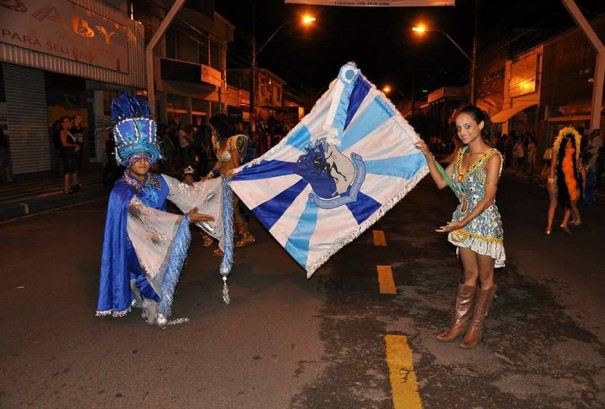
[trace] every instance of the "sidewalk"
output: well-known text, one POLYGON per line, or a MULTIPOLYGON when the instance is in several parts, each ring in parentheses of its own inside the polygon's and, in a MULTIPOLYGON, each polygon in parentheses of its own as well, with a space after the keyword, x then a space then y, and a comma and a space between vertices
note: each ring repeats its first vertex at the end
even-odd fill
POLYGON ((111 190, 111 186, 102 185, 102 169, 93 168, 79 176, 79 182, 83 185, 83 189, 79 192, 67 195, 63 193, 63 177, 49 172, 32 175, 15 175, 15 182, 0 184, 0 221, 12 219, 57 208, 84 202, 108 196, 111 190))

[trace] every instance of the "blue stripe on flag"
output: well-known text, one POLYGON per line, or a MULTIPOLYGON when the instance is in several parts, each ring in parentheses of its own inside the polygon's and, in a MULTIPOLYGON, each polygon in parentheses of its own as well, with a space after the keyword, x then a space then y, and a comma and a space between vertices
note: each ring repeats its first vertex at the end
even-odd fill
POLYGON ((314 232, 316 227, 319 207, 308 201, 304 210, 298 222, 296 227, 289 237, 284 247, 301 266, 306 269, 307 267, 307 261, 310 239, 314 232))
POLYGON ((375 160, 370 160, 364 161, 367 174, 375 174, 398 177, 406 179, 410 179, 426 164, 426 160, 422 154, 417 152, 407 155, 375 160))
POLYGON ((349 209, 359 225, 362 223, 381 207, 381 204, 369 196, 362 193, 363 192, 358 192, 357 201, 346 204, 349 209))
POLYGON ((295 163, 284 161, 272 160, 274 161, 264 161, 255 166, 242 169, 239 173, 232 178, 233 181, 240 181, 249 180, 264 179, 276 177, 293 174, 295 163))
POLYGON ((343 130, 346 129, 359 107, 371 88, 371 85, 364 79, 362 75, 359 75, 356 80, 354 88, 352 92, 349 100, 349 104, 347 110, 347 114, 343 130))
POLYGON ((361 114, 356 120, 355 125, 347 130, 343 136, 341 145, 339 149, 341 152, 349 148, 361 140, 389 119, 395 115, 395 112, 377 96, 361 114))
POLYGON ((301 179, 297 183, 281 192, 281 193, 252 209, 253 212, 256 216, 263 224, 267 229, 271 229, 276 222, 280 219, 300 193, 308 184, 307 182, 301 179))
POLYGON ((291 131, 292 132, 287 139, 286 144, 304 152, 304 147, 311 144, 311 133, 306 126, 301 124, 301 125, 291 131))

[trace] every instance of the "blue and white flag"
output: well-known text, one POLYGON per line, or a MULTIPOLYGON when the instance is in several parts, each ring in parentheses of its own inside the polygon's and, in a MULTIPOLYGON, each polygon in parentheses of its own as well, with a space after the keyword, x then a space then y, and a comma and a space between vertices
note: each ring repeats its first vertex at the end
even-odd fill
POLYGON ((239 168, 230 183, 234 191, 276 239, 306 271, 308 279, 332 255, 367 229, 411 190, 428 172, 425 158, 414 146, 417 137, 413 129, 380 90, 368 81, 353 63, 348 63, 341 68, 337 79, 332 82, 329 89, 317 102, 309 114, 277 145, 261 157, 239 168))

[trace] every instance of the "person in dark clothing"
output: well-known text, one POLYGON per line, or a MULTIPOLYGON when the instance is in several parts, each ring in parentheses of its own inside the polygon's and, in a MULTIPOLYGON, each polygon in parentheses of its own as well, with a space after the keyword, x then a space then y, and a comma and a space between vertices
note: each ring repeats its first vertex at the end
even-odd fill
POLYGON ((9 182, 13 182, 12 173, 12 163, 10 154, 8 138, 6 136, 2 127, 0 125, 0 163, 3 175, 4 181, 9 182))
POLYGON ((112 134, 110 135, 106 143, 106 148, 107 162, 103 170, 103 184, 108 185, 113 185, 117 180, 121 178, 125 170, 125 168, 119 164, 116 157, 115 146, 115 141, 112 134))
POLYGON ((206 175, 209 170, 209 163, 208 152, 211 141, 210 131, 206 125, 202 123, 201 118, 199 118, 194 128, 193 142, 196 161, 197 173, 199 175, 206 175))

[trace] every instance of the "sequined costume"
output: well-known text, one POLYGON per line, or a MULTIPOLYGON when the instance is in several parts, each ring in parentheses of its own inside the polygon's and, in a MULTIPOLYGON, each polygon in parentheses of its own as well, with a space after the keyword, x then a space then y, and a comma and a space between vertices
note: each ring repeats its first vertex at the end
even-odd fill
POLYGON ((98 316, 111 315, 116 317, 126 315, 135 304, 144 300, 152 300, 158 303, 159 312, 165 316, 169 315, 172 302, 172 297, 190 242, 189 217, 165 212, 168 199, 184 211, 196 207, 215 217, 215 222, 203 224, 204 230, 222 242, 222 225, 220 192, 222 180, 218 179, 212 181, 202 182, 189 186, 169 176, 149 173, 146 183, 137 189, 129 178, 127 170, 124 177, 116 182, 109 198, 105 228, 97 311, 98 316))
MULTIPOLYGON (((222 180, 209 181, 189 186, 170 177, 149 172, 149 167, 162 157, 156 138, 156 125, 146 100, 140 97, 131 97, 125 93, 112 101, 112 118, 115 124, 113 135, 115 140, 116 160, 127 169, 121 178, 115 183, 109 198, 105 228, 97 310, 97 316, 125 316, 134 305, 143 308, 143 318, 151 325, 156 324, 161 327, 167 326, 175 290, 190 242, 190 220, 189 211, 194 208, 204 211, 212 222, 200 222, 196 224, 219 240, 219 245, 223 248, 223 234, 227 240, 221 270, 224 283, 224 300, 226 291, 226 278, 231 268, 232 256, 230 217, 226 224, 228 228, 224 230, 222 217, 225 213, 220 205, 230 202, 229 189, 222 189, 222 180), (171 201, 183 212, 187 212, 185 216, 165 212, 167 199, 171 201), (223 201, 223 195, 229 199, 223 201)), ((227 206, 227 215, 232 209, 227 206)))
MULTIPOLYGON (((456 246, 468 248, 481 255, 487 255, 495 259, 495 268, 503 267, 506 259, 503 243, 503 231, 501 218, 495 202, 462 228, 449 233, 448 240, 456 246)), ((485 180, 486 176, 484 168, 485 163, 495 154, 500 155, 498 151, 492 148, 487 151, 462 174, 461 169, 462 157, 469 147, 466 147, 458 151, 453 172, 453 182, 458 192, 460 202, 453 214, 452 221, 462 220, 477 204, 485 196, 485 180)))

